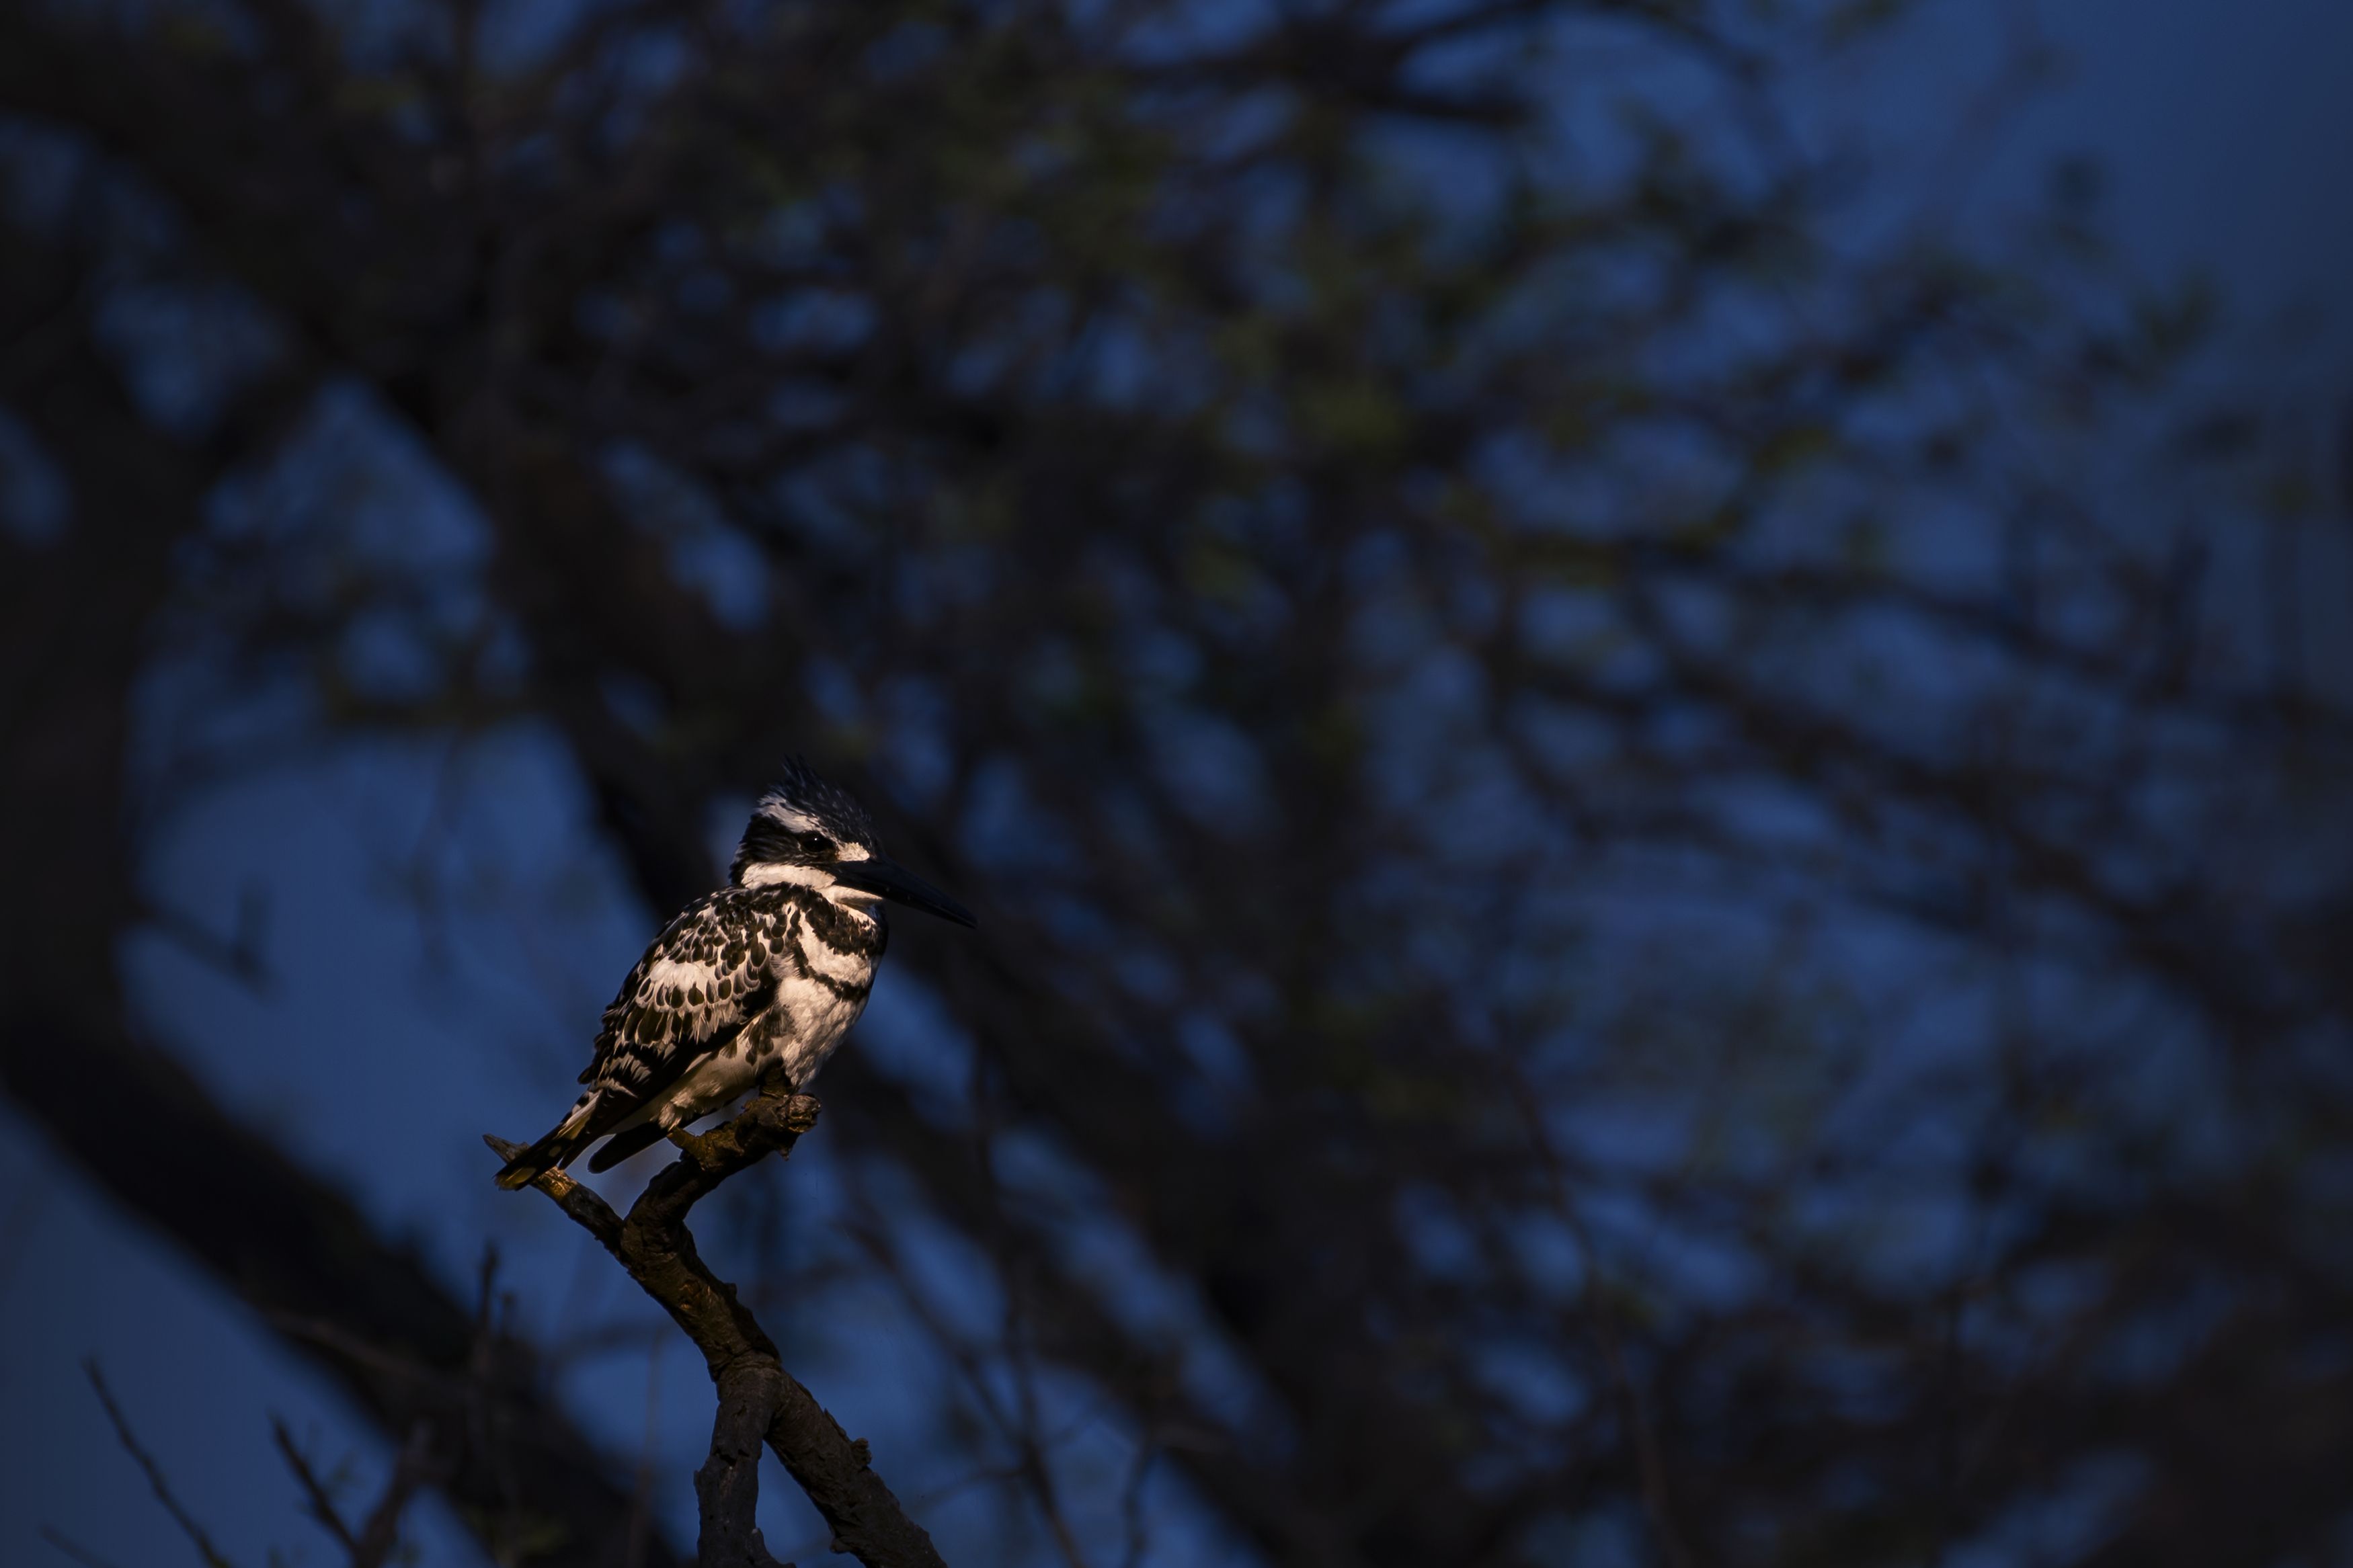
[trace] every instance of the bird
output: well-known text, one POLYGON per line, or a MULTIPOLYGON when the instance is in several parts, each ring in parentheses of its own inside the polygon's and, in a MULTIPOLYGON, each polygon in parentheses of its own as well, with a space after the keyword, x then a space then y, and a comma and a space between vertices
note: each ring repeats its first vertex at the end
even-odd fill
POLYGON ((496 1177, 501 1187, 522 1188, 550 1169, 565 1169, 589 1145, 607 1140, 588 1163, 598 1173, 738 1099, 774 1068, 802 1093, 862 1013, 888 941, 887 900, 973 929, 977 920, 962 903, 883 856, 867 813, 851 795, 794 756, 757 802, 731 862, 727 885, 695 900, 670 920, 642 954, 603 1014, 593 1058, 577 1079, 587 1087, 556 1127, 510 1159, 496 1177))

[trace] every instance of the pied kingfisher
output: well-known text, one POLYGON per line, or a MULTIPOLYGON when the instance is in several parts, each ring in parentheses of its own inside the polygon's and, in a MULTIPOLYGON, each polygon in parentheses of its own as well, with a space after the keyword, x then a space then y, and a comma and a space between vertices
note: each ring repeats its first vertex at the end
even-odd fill
POLYGON ((589 1087, 557 1126, 507 1163, 497 1177, 501 1187, 521 1188, 548 1168, 565 1168, 590 1143, 610 1137, 589 1163, 597 1173, 739 1098, 774 1063, 798 1092, 806 1088, 862 1011, 889 933, 881 900, 892 900, 972 928, 976 918, 957 901, 882 857, 868 817, 852 797, 793 759, 777 784, 760 798, 734 855, 728 886, 697 900, 671 920, 641 957, 604 1014, 593 1059, 578 1080, 589 1087))

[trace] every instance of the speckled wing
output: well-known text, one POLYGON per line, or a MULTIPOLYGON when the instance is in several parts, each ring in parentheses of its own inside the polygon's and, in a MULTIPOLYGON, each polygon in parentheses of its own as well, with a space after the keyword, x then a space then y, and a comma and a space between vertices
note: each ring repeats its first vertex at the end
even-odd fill
POLYGON ((748 1020, 770 1005, 792 910, 752 890, 731 888, 700 900, 678 915, 649 948, 604 1013, 594 1059, 579 1078, 600 1100, 591 1123, 608 1127, 672 1086, 693 1062, 730 1043, 748 1020))
POLYGON ((730 888, 699 900, 674 918, 642 955, 605 1012, 592 1062, 578 1079, 588 1087, 557 1127, 510 1163, 500 1178, 507 1185, 522 1185, 545 1167, 567 1165, 581 1149, 611 1132, 640 1108, 661 1100, 696 1061, 729 1044, 775 997, 778 970, 787 963, 794 910, 762 890, 730 888))

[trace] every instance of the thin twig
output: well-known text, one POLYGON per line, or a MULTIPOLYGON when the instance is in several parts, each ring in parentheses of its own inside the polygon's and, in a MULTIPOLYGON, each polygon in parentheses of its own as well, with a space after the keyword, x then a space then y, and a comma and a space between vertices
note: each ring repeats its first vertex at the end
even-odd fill
POLYGON ((439 1469, 434 1459, 431 1426, 421 1420, 414 1425, 377 1503, 368 1516, 351 1552, 351 1568, 378 1568, 388 1560, 398 1543, 399 1523, 409 1503, 422 1487, 438 1479, 439 1469))
POLYGON ((418 1489, 437 1474, 432 1457, 432 1432, 428 1422, 415 1423, 377 1502, 356 1532, 343 1518, 326 1483, 304 1456, 282 1420, 272 1417, 273 1438, 305 1495, 306 1510, 344 1549, 350 1568, 381 1568, 397 1544, 399 1520, 418 1489))
POLYGON ((329 1490, 295 1442, 283 1420, 273 1415, 271 1422, 274 1442, 305 1495, 306 1511, 343 1547, 347 1554, 356 1553, 358 1542, 335 1504, 329 1490))
POLYGON ((86 1568, 117 1568, 112 1563, 74 1542, 52 1526, 45 1524, 38 1531, 42 1538, 61 1552, 71 1557, 86 1568))
POLYGON ((158 1463, 140 1444, 128 1421, 112 1396, 97 1361, 93 1357, 83 1362, 84 1370, 121 1444, 145 1473, 155 1496, 195 1546, 207 1568, 235 1568, 230 1560, 220 1552, 193 1516, 182 1506, 172 1492, 158 1463))

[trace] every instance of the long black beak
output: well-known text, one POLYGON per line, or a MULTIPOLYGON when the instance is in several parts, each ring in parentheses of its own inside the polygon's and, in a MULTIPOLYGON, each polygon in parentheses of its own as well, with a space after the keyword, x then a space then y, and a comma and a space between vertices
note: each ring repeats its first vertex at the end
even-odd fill
POLYGON ((839 883, 872 893, 970 928, 976 928, 976 917, 955 899, 891 861, 878 857, 839 862, 831 868, 839 883))

